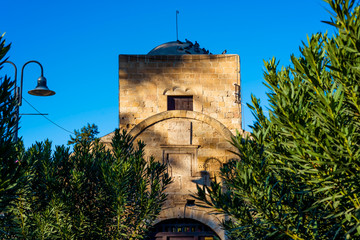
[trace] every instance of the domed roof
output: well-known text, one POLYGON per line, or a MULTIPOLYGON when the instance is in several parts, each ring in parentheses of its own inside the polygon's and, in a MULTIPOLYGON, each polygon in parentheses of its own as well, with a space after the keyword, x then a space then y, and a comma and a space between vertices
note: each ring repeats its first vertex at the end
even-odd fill
POLYGON ((162 44, 152 49, 148 54, 149 55, 174 55, 193 54, 212 54, 209 51, 203 48, 200 48, 200 44, 195 41, 195 45, 190 41, 186 39, 186 42, 182 42, 178 40, 177 41, 173 41, 162 44))

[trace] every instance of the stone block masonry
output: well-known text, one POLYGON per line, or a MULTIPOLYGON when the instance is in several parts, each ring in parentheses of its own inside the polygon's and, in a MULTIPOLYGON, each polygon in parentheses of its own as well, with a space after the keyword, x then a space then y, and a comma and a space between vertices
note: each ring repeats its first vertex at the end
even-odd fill
MULTIPOLYGON (((241 104, 236 102, 235 89, 235 84, 240 85, 240 64, 238 55, 208 55, 204 54, 192 55, 119 55, 119 127, 126 130, 137 139, 146 143, 145 154, 146 158, 152 156, 168 165, 168 171, 175 181, 167 190, 169 197, 157 221, 158 222, 173 218, 189 218, 200 221, 213 229, 221 239, 225 239, 224 234, 218 224, 219 220, 202 209, 195 207, 189 207, 185 215, 184 209, 188 200, 192 199, 191 194, 196 192, 196 184, 207 184, 219 175, 219 170, 223 163, 236 156, 230 152, 235 150, 229 142, 238 129, 241 133, 241 104)), ((103 143, 110 142, 112 133, 102 138, 103 143)))

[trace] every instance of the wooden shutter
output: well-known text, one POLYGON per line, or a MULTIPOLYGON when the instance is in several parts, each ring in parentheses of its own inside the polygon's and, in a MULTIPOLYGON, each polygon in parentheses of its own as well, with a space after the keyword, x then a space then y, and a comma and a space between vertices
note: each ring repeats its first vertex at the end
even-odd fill
POLYGON ((168 110, 188 110, 192 111, 193 109, 193 96, 168 96, 168 110))

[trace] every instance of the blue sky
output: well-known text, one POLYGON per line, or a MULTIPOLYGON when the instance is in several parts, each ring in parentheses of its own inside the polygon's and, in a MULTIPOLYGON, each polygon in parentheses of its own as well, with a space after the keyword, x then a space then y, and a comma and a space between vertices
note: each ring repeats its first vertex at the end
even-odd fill
MULTIPOLYGON (((56 91, 56 95, 49 97, 30 96, 27 92, 35 87, 37 79, 40 75, 40 68, 35 64, 28 64, 24 71, 24 82, 23 97, 42 113, 49 113, 47 117, 60 126, 70 131, 79 129, 89 123, 95 123, 99 128, 101 137, 111 132, 118 126, 118 54, 146 54, 154 47, 166 42, 176 40, 175 21, 175 12, 179 9, 179 40, 199 41, 200 45, 214 54, 221 54, 225 48, 229 54, 240 54, 243 104, 250 102, 251 93, 259 97, 266 107, 266 89, 263 85, 263 60, 268 60, 274 56, 280 61, 280 65, 290 65, 290 54, 299 55, 299 47, 302 41, 306 41, 306 36, 318 32, 324 32, 332 27, 320 22, 330 18, 327 4, 321 0, 270 0, 247 1, 242 0, 204 1, 121 1, 64 0, 60 1, 38 0, 5 0, 0 3, 1 12, 0 33, 5 33, 6 42, 12 44, 8 57, 19 68, 18 79, 20 81, 20 70, 24 63, 30 60, 36 60, 42 63, 49 88, 56 91)), ((71 134, 40 116, 21 116, 19 136, 23 136, 26 148, 35 142, 50 139, 56 145, 66 144, 71 134)), ((246 125, 251 125, 254 119, 247 107, 243 105, 246 125)), ((14 76, 14 70, 10 64, 5 64, 0 74, 14 76)), ((36 112, 24 101, 19 113, 34 113, 36 112)))

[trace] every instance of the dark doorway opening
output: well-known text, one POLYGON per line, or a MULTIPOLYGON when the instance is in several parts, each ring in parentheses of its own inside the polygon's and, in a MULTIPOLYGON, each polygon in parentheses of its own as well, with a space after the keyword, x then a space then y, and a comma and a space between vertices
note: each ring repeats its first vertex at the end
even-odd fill
POLYGON ((191 219, 170 219, 161 222, 157 224, 152 228, 148 239, 151 240, 221 240, 218 236, 211 228, 204 224, 198 221, 191 219))

